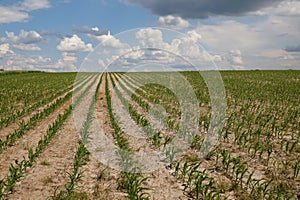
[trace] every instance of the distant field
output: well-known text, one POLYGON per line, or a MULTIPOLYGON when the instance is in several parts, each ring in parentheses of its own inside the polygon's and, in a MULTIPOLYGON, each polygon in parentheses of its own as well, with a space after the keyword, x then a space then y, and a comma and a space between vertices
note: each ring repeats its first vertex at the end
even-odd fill
MULTIPOLYGON (((228 71, 220 72, 224 83, 227 103, 225 121, 218 143, 210 153, 203 158, 198 157, 204 139, 208 132, 212 113, 210 94, 205 82, 197 72, 180 72, 188 81, 198 101, 199 115, 197 119, 197 130, 191 133, 181 127, 180 122, 182 118, 181 100, 167 88, 158 84, 142 84, 145 79, 173 78, 173 74, 168 72, 164 73, 155 72, 149 73, 56 73, 34 72, 27 73, 15 72, 0 72, 0 199, 176 199, 300 199, 300 71, 288 71, 228 71), (122 168, 131 169, 126 172, 112 169, 97 160, 87 148, 96 120, 107 138, 120 149, 129 152, 150 152, 155 150, 163 152, 166 165, 162 168, 150 173, 139 173, 139 168, 132 168, 134 162, 129 155, 116 152, 122 159, 122 168), (179 132, 181 138, 188 138, 192 144, 179 159, 172 159, 179 150, 168 146, 179 132), (87 108, 79 122, 73 119, 73 114, 83 108, 87 108), (130 131, 144 131, 146 135, 142 138, 136 138, 132 135, 126 134, 130 131), (128 113, 122 116, 124 107, 128 107, 128 113), (155 123, 162 124, 161 128, 155 123)), ((184 94, 185 88, 178 83, 178 87, 184 94)), ((106 146, 99 146, 101 152, 106 146)))

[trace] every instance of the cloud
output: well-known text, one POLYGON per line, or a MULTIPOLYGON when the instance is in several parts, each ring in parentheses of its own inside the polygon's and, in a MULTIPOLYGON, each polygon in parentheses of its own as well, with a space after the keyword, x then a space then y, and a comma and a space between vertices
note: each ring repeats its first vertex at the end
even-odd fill
POLYGON ((15 35, 14 32, 6 32, 6 35, 8 35, 4 38, 0 38, 0 42, 9 43, 13 47, 21 50, 30 51, 37 51, 42 50, 36 45, 44 41, 41 35, 35 31, 29 31, 21 30, 19 34, 20 35, 15 35))
POLYGON ((63 52, 62 54, 62 58, 57 61, 56 66, 59 69, 61 69, 69 71, 76 71, 77 69, 76 65, 74 64, 76 64, 78 59, 77 58, 75 54, 76 53, 70 52, 63 52))
POLYGON ((300 2, 298 1, 297 1, 286 0, 282 2, 274 9, 268 11, 272 12, 274 14, 282 16, 300 16, 300 2))
MULTIPOLYGON (((50 59, 52 58, 47 57, 32 55, 12 54, 7 54, 2 58, 4 59, 0 59, 0 67, 2 67, 7 70, 34 70, 49 71, 53 72, 62 71, 76 71, 76 68, 77 69, 75 65, 77 61, 77 56, 73 53, 67 52, 63 52, 60 59, 56 60, 50 59)), ((4 48, 4 46, 0 45, 0 49, 4 48)), ((0 51, 0 58, 1 56, 1 50, 0 51)))
POLYGON ((147 29, 142 29, 137 32, 136 33, 136 38, 139 42, 141 47, 144 48, 157 48, 164 49, 168 48, 166 43, 163 40, 163 33, 159 30, 154 29, 150 28, 145 28, 147 29))
POLYGON ((138 42, 138 46, 133 46, 137 44, 136 43, 122 56, 118 62, 119 66, 127 66, 132 67, 141 64, 146 64, 150 62, 165 64, 168 66, 172 66, 179 65, 183 66, 188 65, 187 60, 193 63, 193 64, 198 63, 197 67, 201 68, 208 67, 209 69, 212 60, 218 60, 222 59, 218 55, 212 56, 206 52, 202 50, 198 43, 201 38, 201 36, 197 31, 193 30, 188 32, 186 36, 180 34, 180 38, 174 38, 168 42, 164 39, 168 36, 161 30, 151 28, 139 29, 135 34, 135 38, 138 42))
POLYGON ((61 51, 72 52, 89 52, 93 51, 93 49, 92 44, 85 44, 83 40, 75 34, 71 37, 67 38, 69 37, 64 38, 57 47, 57 49, 61 51))
POLYGON ((17 44, 13 45, 13 47, 19 49, 19 50, 28 51, 40 51, 41 49, 41 48, 34 44, 24 44, 20 43, 22 44, 17 44))
POLYGON ((284 50, 288 52, 300 52, 300 44, 296 45, 287 46, 284 50))
POLYGON ((77 58, 75 54, 76 53, 67 52, 63 52, 62 55, 62 59, 65 61, 77 62, 77 58))
POLYGON ((9 7, 5 7, 0 5, 0 23, 4 23, 21 22, 25 21, 29 18, 29 14, 26 12, 21 11, 17 9, 9 7))
POLYGON ((166 15, 168 16, 163 16, 159 17, 158 21, 158 25, 162 27, 168 28, 176 30, 180 30, 186 28, 190 26, 189 22, 185 20, 180 17, 176 17, 171 15, 166 15))
POLYGON ((110 31, 106 30, 101 30, 101 29, 97 27, 93 27, 91 28, 87 26, 79 27, 74 26, 73 28, 72 26, 72 30, 77 33, 80 33, 93 35, 95 36, 108 35, 108 32, 110 31))
POLYGON ((21 30, 19 34, 20 35, 15 35, 14 32, 6 32, 7 37, 5 38, 1 38, 0 41, 4 42, 8 42, 14 44, 20 44, 18 43, 27 44, 31 44, 38 43, 42 41, 42 38, 40 34, 35 31, 29 31, 21 30))
POLYGON ((300 16, 300 2, 297 0, 283 0, 276 6, 272 7, 268 7, 249 13, 252 15, 263 16, 272 15, 285 17, 290 16, 300 16))
POLYGON ((24 22, 28 20, 30 16, 29 17, 29 12, 36 10, 43 9, 51 7, 51 6, 48 0, 24 0, 24 1, 20 3, 21 2, 8 6, 1 6, 0 4, 0 23, 5 23, 20 22, 24 22))
POLYGON ((270 7, 277 3, 279 3, 283 0, 253 0, 249 1, 245 0, 224 0, 222 1, 216 0, 158 0, 123 0, 125 3, 143 6, 144 7, 150 10, 155 14, 162 16, 171 15, 179 16, 183 18, 193 18, 191 19, 200 18, 207 18, 210 16, 215 16, 219 15, 228 16, 241 16, 247 14, 248 12, 252 12, 256 11, 265 7, 270 7))
POLYGON ((231 50, 229 53, 229 62, 235 70, 236 69, 244 69, 244 63, 242 58, 242 54, 240 50, 236 49, 237 50, 231 50))
POLYGON ((20 9, 26 11, 31 11, 36 10, 43 9, 51 7, 50 2, 47 0, 26 0, 22 2, 19 8, 20 9))
POLYGON ((0 47, 0 57, 1 55, 14 54, 14 52, 10 49, 10 45, 7 43, 4 44, 1 44, 0 47))
POLYGON ((190 30, 192 31, 188 31, 187 34, 192 40, 197 41, 201 40, 202 38, 201 34, 199 33, 195 30, 190 30))
POLYGON ((31 56, 18 54, 14 54, 14 55, 4 57, 6 58, 2 60, 0 60, 0 65, 1 65, 7 70, 42 70, 50 66, 54 65, 54 63, 51 58, 47 58, 40 56, 31 56))
POLYGON ((90 34, 87 34, 88 38, 89 37, 98 43, 101 43, 101 47, 102 46, 106 48, 110 48, 119 49, 126 49, 130 47, 127 44, 123 43, 118 39, 111 35, 109 31, 107 35, 104 35, 106 34, 98 36, 90 34))

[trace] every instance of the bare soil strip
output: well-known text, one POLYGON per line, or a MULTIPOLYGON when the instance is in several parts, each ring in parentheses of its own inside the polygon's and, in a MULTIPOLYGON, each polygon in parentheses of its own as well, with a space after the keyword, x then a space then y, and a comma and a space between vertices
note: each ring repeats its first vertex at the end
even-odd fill
MULTIPOLYGON (((152 188, 149 192, 152 199, 158 199, 156 200, 165 199, 188 199, 186 195, 184 194, 183 189, 184 187, 177 181, 175 177, 171 175, 172 171, 166 168, 161 168, 151 173, 145 174, 149 179, 147 182, 146 187, 152 188)), ((150 144, 148 139, 142 138, 136 138, 131 136, 125 135, 128 139, 130 147, 132 147, 133 151, 141 151, 147 153, 153 151, 154 146, 150 144)), ((131 129, 131 132, 139 129, 135 123, 130 117, 125 121, 121 125, 122 128, 126 124, 126 128, 127 130, 131 129)), ((118 105, 116 112, 120 109, 121 103, 116 94, 112 97, 112 101, 116 102, 112 105, 118 105)), ((125 116, 129 114, 127 110, 123 111, 123 115, 125 116)), ((125 92, 120 88, 119 88, 122 93, 126 96, 125 92)), ((146 114, 143 110, 142 114, 146 114)), ((110 86, 112 92, 112 88, 111 84, 110 86)), ((135 104, 136 108, 139 106, 135 104)), ((140 112, 143 109, 139 109, 140 112)), ((129 102, 132 103, 134 102, 129 102)))
MULTIPOLYGON (((83 168, 84 173, 83 178, 79 181, 78 188, 79 193, 86 193, 92 199, 126 199, 126 193, 117 190, 118 186, 118 180, 120 177, 120 172, 119 172, 108 167, 100 162, 91 154, 90 157, 90 161, 83 168)), ((96 102, 95 109, 95 121, 99 124, 99 128, 103 130, 106 136, 112 141, 114 141, 113 135, 114 131, 110 124, 110 120, 105 95, 105 78, 103 78, 100 86, 98 98, 96 102)))
MULTIPOLYGON (((78 146, 79 136, 77 128, 73 118, 69 118, 61 130, 57 133, 58 137, 54 139, 46 149, 38 158, 35 165, 26 172, 26 174, 16 186, 14 189, 14 193, 10 195, 11 198, 32 199, 44 199, 48 197, 53 195, 63 189, 65 184, 69 181, 69 177, 67 173, 72 171, 74 160, 74 155, 76 151, 78 146)), ((80 107, 85 106, 88 102, 86 98, 90 98, 90 94, 85 96, 88 96, 82 101, 76 109, 80 109, 80 107)), ((90 81, 88 83, 83 90, 91 84, 95 85, 95 81, 99 77, 95 77, 90 81)), ((93 86, 89 91, 91 92, 93 90, 93 86)), ((70 105, 71 101, 66 106, 70 105)), ((35 140, 38 141, 39 139, 35 140)))
POLYGON ((62 114, 67 107, 71 104, 72 100, 69 100, 61 107, 44 120, 38 123, 38 124, 34 130, 31 130, 26 133, 23 137, 16 141, 16 142, 13 146, 7 147, 7 149, 1 154, 0 161, 0 179, 2 179, 7 175, 10 164, 14 162, 14 160, 19 160, 23 159, 23 156, 27 158, 28 153, 28 149, 33 148, 33 149, 38 145, 38 141, 44 136, 50 124, 51 124, 55 121, 59 114, 62 114))
POLYGON ((8 196, 13 199, 45 199, 49 196, 54 195, 55 191, 59 192, 64 186, 68 181, 69 178, 67 172, 71 171, 73 166, 74 156, 77 148, 79 135, 77 133, 75 125, 73 119, 68 119, 66 123, 63 127, 58 133, 58 137, 54 140, 38 158, 35 165, 27 171, 25 177, 22 178, 20 182, 18 182, 14 189, 14 193, 8 196))
MULTIPOLYGON (((44 136, 50 124, 51 124, 55 121, 59 114, 62 114, 67 107, 72 103, 72 100, 70 99, 62 106, 53 113, 51 114, 45 119, 38 123, 34 130, 29 131, 12 146, 8 147, 7 148, 6 150, 2 152, 0 159, 0 179, 2 179, 7 175, 9 167, 12 162, 13 164, 15 160, 21 160, 28 155, 28 149, 32 148, 33 149, 38 145, 38 141, 44 136)), ((81 91, 83 91, 89 84, 89 83, 83 87, 81 91)), ((77 96, 81 93, 79 91, 79 93, 75 95, 77 96)))

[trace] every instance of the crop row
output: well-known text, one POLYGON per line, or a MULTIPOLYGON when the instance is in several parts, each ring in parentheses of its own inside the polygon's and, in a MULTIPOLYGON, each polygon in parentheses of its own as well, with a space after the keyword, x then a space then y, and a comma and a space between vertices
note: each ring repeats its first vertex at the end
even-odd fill
POLYGON ((74 102, 73 105, 71 105, 65 110, 63 114, 59 114, 55 122, 49 126, 45 136, 39 141, 37 146, 34 151, 31 147, 28 151, 28 156, 21 161, 16 160, 14 164, 11 164, 7 177, 2 180, 0 180, 0 199, 1 199, 7 196, 13 189, 15 185, 25 173, 27 168, 32 166, 34 163, 36 159, 43 151, 56 135, 57 133, 61 128, 64 123, 71 114, 73 109, 82 101, 84 97, 90 89, 92 87, 93 83, 88 86, 85 89, 74 102))
POLYGON ((16 140, 20 138, 28 131, 32 129, 36 126, 38 122, 46 118, 58 108, 71 98, 73 94, 77 93, 87 82, 84 82, 84 83, 72 91, 68 92, 65 96, 58 99, 54 102, 41 111, 35 114, 26 122, 22 121, 23 122, 19 123, 19 127, 10 134, 6 136, 6 140, 2 141, 0 139, 0 155, 6 147, 9 146, 13 145, 16 141, 16 140))
MULTIPOLYGON (((249 195, 254 198, 263 198, 267 199, 280 198, 286 199, 295 198, 295 191, 297 186, 287 189, 285 178, 292 179, 295 184, 299 179, 299 159, 297 155, 299 155, 299 112, 297 112, 297 106, 293 104, 296 99, 284 98, 282 103, 278 102, 272 107, 269 102, 264 100, 257 102, 246 101, 237 99, 232 103, 230 99, 230 106, 226 124, 222 132, 222 136, 224 144, 231 144, 242 150, 248 155, 249 159, 258 159, 259 165, 264 167, 265 170, 271 170, 274 174, 270 177, 257 180, 250 179, 245 183, 250 185, 246 187, 242 181, 246 173, 249 176, 255 172, 249 171, 251 167, 246 167, 245 162, 239 158, 235 158, 231 156, 228 162, 224 162, 224 174, 227 174, 226 169, 232 165, 233 171, 232 181, 236 186, 238 181, 241 188, 250 188, 249 195), (285 159, 281 159, 284 155, 285 159)), ((142 91, 147 94, 151 93, 156 95, 152 98, 162 99, 164 94, 158 90, 148 89, 144 87, 142 91)), ((140 101, 139 105, 143 107, 148 100, 145 94, 144 99, 136 100, 132 98, 136 102, 140 101)), ((203 118, 200 115, 200 120, 206 120, 206 128, 209 124, 209 117, 203 118)), ((214 160, 222 156, 221 151, 215 154, 214 160)), ((201 138, 195 137, 199 140, 197 150, 201 145, 201 138)), ((142 74, 139 78, 131 79, 137 81, 143 78, 142 74)), ((177 108, 177 103, 168 103, 172 105, 177 108)), ((124 92, 128 94, 125 88, 120 84, 124 92)), ((124 80, 127 75, 123 75, 121 80, 124 80)), ((146 105, 146 109, 148 110, 150 106, 146 105)), ((126 86, 130 85, 126 81, 126 86)), ((192 84, 196 85, 195 80, 192 84)), ((228 151, 228 155, 232 154, 228 151)), ((148 125, 148 122, 144 122, 148 125)), ((148 87, 151 88, 150 84, 148 87)))
POLYGON ((132 200, 149 199, 150 195, 146 191, 150 189, 142 186, 147 180, 148 178, 139 173, 139 169, 133 164, 133 160, 130 156, 130 150, 127 139, 126 139, 125 134, 121 129, 117 121, 114 116, 112 106, 111 96, 109 88, 108 80, 108 76, 109 75, 105 74, 105 92, 108 108, 111 123, 114 130, 114 137, 117 142, 117 144, 120 149, 118 153, 122 160, 121 162, 123 168, 122 177, 119 181, 119 188, 125 189, 127 193, 129 198, 132 200))
POLYGON ((39 107, 51 101, 71 89, 72 85, 72 79, 74 78, 74 74, 65 74, 54 76, 50 75, 46 73, 39 73, 38 75, 32 74, 24 74, 12 75, 4 77, 0 77, 0 79, 3 78, 2 85, 3 86, 0 90, 1 95, 0 96, 0 128, 3 127, 33 111, 39 107), (44 81, 48 79, 50 81, 44 81))

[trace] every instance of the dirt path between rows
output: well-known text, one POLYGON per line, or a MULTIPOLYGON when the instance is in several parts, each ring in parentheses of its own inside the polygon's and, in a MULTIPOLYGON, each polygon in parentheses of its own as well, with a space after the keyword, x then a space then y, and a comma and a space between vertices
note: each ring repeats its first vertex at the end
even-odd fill
POLYGON ((11 199, 22 199, 26 200, 33 199, 37 200, 41 199, 45 199, 50 196, 54 195, 55 191, 59 192, 60 190, 64 189, 64 185, 68 182, 69 178, 67 172, 71 172, 73 167, 74 157, 77 147, 78 136, 75 125, 74 126, 74 121, 70 118, 64 125, 62 129, 58 133, 58 137, 53 140, 42 154, 38 157, 34 166, 27 171, 25 176, 19 181, 14 189, 14 193, 8 197, 11 199))
MULTIPOLYGON (((51 143, 46 148, 44 152, 38 157, 34 166, 27 171, 25 176, 17 184, 14 190, 13 194, 10 195, 9 198, 16 199, 45 199, 59 192, 64 189, 64 185, 69 181, 69 177, 67 172, 72 172, 74 160, 74 156, 78 146, 79 136, 77 127, 78 127, 73 118, 69 117, 70 118, 66 121, 61 130, 58 131, 57 135, 51 143)), ((92 92, 96 85, 95 81, 99 77, 96 77, 90 80, 87 85, 83 87, 82 91, 84 91, 86 87, 88 87, 90 83, 93 83, 93 87, 89 91, 89 92, 84 99, 78 106, 76 109, 81 109, 81 107, 85 107, 89 103, 88 98, 90 99, 93 94, 92 92)), ((69 103, 67 106, 71 104, 71 99, 69 103)))
POLYGON ((2 179, 8 174, 8 170, 11 163, 12 163, 16 160, 22 160, 23 156, 27 159, 28 151, 30 148, 34 149, 38 145, 38 141, 45 135, 48 128, 50 124, 54 123, 60 113, 61 115, 67 107, 71 104, 72 100, 69 100, 62 106, 53 113, 49 115, 46 119, 38 123, 34 130, 31 130, 26 133, 23 137, 19 139, 15 142, 14 146, 11 146, 7 147, 7 149, 2 152, 0 159, 0 179, 2 179))
MULTIPOLYGON (((23 159, 23 157, 27 158, 28 153, 28 149, 33 148, 31 149, 35 149, 38 144, 39 140, 45 135, 48 128, 50 124, 54 123, 59 114, 62 114, 67 107, 72 103, 72 99, 71 99, 66 102, 60 107, 51 114, 45 119, 39 122, 38 123, 36 127, 32 130, 29 130, 23 137, 18 139, 13 146, 8 146, 6 150, 5 150, 1 153, 0 162, 0 180, 4 178, 8 173, 8 170, 11 163, 14 163, 15 160, 19 160, 19 161, 23 159)), ((81 91, 83 91, 88 85, 87 83, 82 89, 81 91)), ((75 95, 77 96, 81 93, 80 91, 75 95)))
MULTIPOLYGON (((181 183, 178 182, 175 177, 171 175, 172 171, 163 166, 153 172, 144 174, 145 176, 150 177, 145 185, 150 189, 149 194, 151 195, 151 199, 159 200, 172 199, 188 199, 188 197, 184 194, 183 190, 184 188, 181 183)), ((115 107, 115 112, 122 112, 117 115, 122 116, 123 119, 121 125, 124 129, 125 133, 128 131, 133 132, 138 132, 141 134, 133 134, 136 135, 142 135, 140 128, 130 117, 128 111, 121 109, 121 103, 116 94, 112 97, 113 104, 115 107), (127 115, 127 119, 123 118, 126 117, 127 115)), ((149 139, 143 138, 144 137, 137 138, 132 135, 126 135, 129 141, 130 147, 136 152, 142 153, 146 153, 145 156, 155 150, 156 150, 152 144, 151 146, 149 139)), ((144 114, 148 114, 142 109, 137 109, 144 114)), ((124 91, 119 87, 118 87, 121 92, 126 96, 124 91)), ((138 104, 132 102, 137 108, 138 104)), ((157 163, 149 163, 153 165, 157 163)), ((126 84, 121 80, 125 86, 126 84)))
MULTIPOLYGON (((90 161, 83 168, 84 173, 83 178, 79 181, 78 188, 79 192, 88 194, 90 199, 111 199, 118 200, 127 199, 126 196, 127 194, 123 192, 117 190, 118 186, 118 180, 120 176, 120 172, 117 171, 110 168, 106 165, 100 162, 92 153, 89 157, 90 161)), ((92 130, 96 133, 98 131, 102 131, 109 140, 114 141, 113 135, 114 131, 111 126, 110 121, 107 105, 105 93, 105 78, 103 77, 101 85, 100 85, 98 98, 95 105, 94 120, 92 125, 92 129, 96 128, 101 130, 92 130)))

